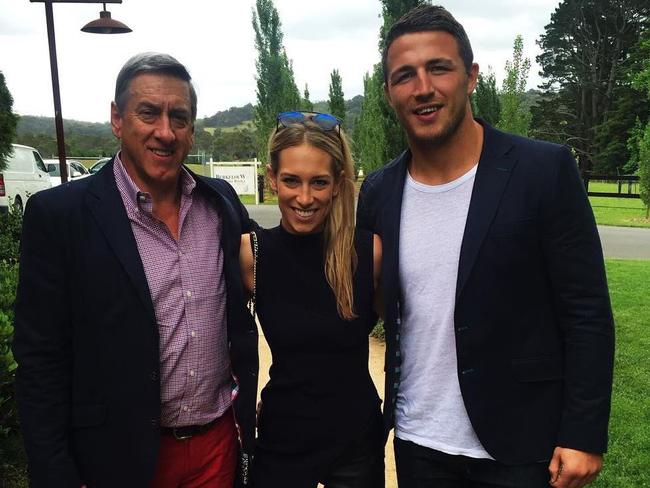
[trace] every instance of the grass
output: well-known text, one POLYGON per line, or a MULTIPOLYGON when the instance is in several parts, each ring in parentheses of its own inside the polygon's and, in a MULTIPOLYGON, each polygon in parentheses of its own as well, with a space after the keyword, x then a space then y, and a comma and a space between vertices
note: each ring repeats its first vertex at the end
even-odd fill
MULTIPOLYGON (((605 225, 631 227, 641 227, 650 228, 650 219, 646 219, 646 207, 640 199, 605 197, 599 197, 591 196, 589 198, 596 220, 599 225, 605 225)), ((596 182, 590 182, 589 186, 589 190, 593 192, 618 192, 618 187, 617 183, 596 182)), ((632 194, 638 194, 639 190, 639 183, 633 183, 630 189, 632 194)), ((624 194, 628 192, 628 184, 624 182, 621 190, 624 194)))
POLYGON ((647 324, 650 313, 650 261, 607 260, 607 271, 616 326, 616 349, 609 453, 606 455, 604 469, 599 479, 593 486, 597 488, 624 488, 650 487, 650 405, 647 394, 650 390, 650 329, 647 324))

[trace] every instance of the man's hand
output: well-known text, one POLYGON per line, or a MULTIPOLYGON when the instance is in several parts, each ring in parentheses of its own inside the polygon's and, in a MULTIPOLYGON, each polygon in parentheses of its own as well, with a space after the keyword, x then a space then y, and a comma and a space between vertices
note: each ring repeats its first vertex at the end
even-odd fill
POLYGON ((549 465, 549 471, 551 476, 550 485, 556 488, 580 488, 585 486, 595 480, 602 468, 603 458, 602 454, 595 454, 567 448, 556 447, 549 465))

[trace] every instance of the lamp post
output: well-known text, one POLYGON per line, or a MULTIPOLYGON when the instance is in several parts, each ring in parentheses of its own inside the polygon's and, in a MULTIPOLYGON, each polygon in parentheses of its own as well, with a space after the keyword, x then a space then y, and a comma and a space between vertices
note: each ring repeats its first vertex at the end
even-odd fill
POLYGON ((125 33, 131 32, 130 28, 118 21, 112 19, 106 8, 107 3, 121 4, 123 0, 29 0, 33 3, 45 3, 45 8, 48 37, 55 116, 55 124, 61 180, 62 184, 68 181, 68 177, 61 106, 56 47, 52 3, 70 3, 103 4, 103 9, 100 13, 100 18, 85 25, 81 30, 85 32, 106 34, 125 33))

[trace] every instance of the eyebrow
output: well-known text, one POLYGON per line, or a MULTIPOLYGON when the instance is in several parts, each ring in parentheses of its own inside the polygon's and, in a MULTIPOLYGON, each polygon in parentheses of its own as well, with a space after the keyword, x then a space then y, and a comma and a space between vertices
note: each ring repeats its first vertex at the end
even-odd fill
MULTIPOLYGON (((288 177, 286 176, 300 178, 300 176, 296 174, 288 172, 282 171, 279 174, 280 177, 288 177)), ((329 174, 323 174, 319 175, 315 175, 310 178, 310 179, 321 178, 333 178, 333 176, 329 174)))
MULTIPOLYGON (((424 65, 428 68, 435 66, 453 67, 454 64, 452 60, 447 58, 434 58, 427 61, 424 65)), ((406 72, 415 71, 415 67, 410 64, 406 64, 401 66, 396 69, 390 74, 389 79, 393 80, 393 77, 406 72)))

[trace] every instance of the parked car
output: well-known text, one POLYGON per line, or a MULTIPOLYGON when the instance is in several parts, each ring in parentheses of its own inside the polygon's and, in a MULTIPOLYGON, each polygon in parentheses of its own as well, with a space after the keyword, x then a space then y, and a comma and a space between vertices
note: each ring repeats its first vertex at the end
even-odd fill
POLYGON ((91 175, 96 173, 109 162, 110 162, 112 158, 110 157, 105 157, 107 158, 102 158, 100 159, 92 165, 89 169, 89 171, 91 175))
MULTIPOLYGON (((69 181, 90 176, 88 169, 81 163, 75 160, 67 160, 68 174, 68 179, 69 181)), ((61 184, 60 165, 58 159, 46 159, 44 162, 50 177, 52 188, 61 184)))
POLYGON ((41 190, 51 188, 51 183, 42 158, 35 148, 27 146, 12 144, 13 151, 7 162, 7 167, 4 171, 0 171, 0 212, 7 212, 12 205, 14 209, 22 212, 29 196, 41 190))

